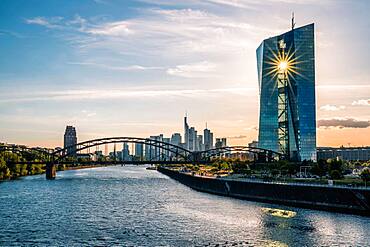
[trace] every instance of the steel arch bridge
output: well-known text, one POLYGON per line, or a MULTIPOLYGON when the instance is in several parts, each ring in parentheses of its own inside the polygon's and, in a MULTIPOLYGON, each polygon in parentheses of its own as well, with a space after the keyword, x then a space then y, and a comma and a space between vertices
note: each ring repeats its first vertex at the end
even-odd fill
POLYGON ((278 152, 262 148, 246 146, 224 146, 226 147, 215 148, 203 151, 196 152, 196 154, 199 158, 204 159, 208 159, 214 157, 218 157, 224 154, 237 153, 252 153, 255 155, 259 156, 260 159, 265 159, 266 161, 270 161, 283 158, 283 154, 282 154, 278 152))
POLYGON ((103 138, 90 140, 78 143, 76 145, 72 145, 56 151, 50 154, 55 157, 55 161, 59 161, 69 156, 74 155, 67 151, 73 149, 76 153, 81 151, 90 149, 90 148, 107 144, 118 143, 128 143, 141 144, 153 147, 159 150, 164 150, 172 153, 174 157, 178 158, 182 158, 186 160, 191 156, 192 152, 182 147, 169 143, 148 138, 126 137, 109 137, 107 138, 103 138))
MULTIPOLYGON (((268 162, 278 159, 284 158, 283 154, 271 150, 260 148, 245 146, 230 146, 201 151, 191 151, 179 146, 169 143, 148 138, 126 137, 108 137, 84 141, 52 152, 48 152, 41 148, 31 148, 21 145, 0 145, 0 152, 5 151, 15 153, 36 153, 44 159, 38 162, 26 161, 12 161, 17 163, 38 164, 46 164, 46 175, 47 179, 53 179, 56 175, 56 170, 55 166, 59 164, 70 164, 75 162, 68 160, 68 157, 75 157, 77 153, 86 150, 89 152, 91 148, 107 144, 128 143, 140 144, 145 145, 145 148, 149 147, 155 149, 156 155, 145 161, 135 161, 107 162, 110 164, 115 164, 120 163, 124 164, 128 163, 135 164, 170 164, 201 163, 205 164, 210 163, 213 157, 219 157, 224 154, 235 153, 253 153, 255 160, 257 156, 259 161, 260 160, 268 162), (170 160, 160 160, 163 150, 170 154, 170 160), (159 150, 160 155, 156 154, 159 150), (73 153, 69 151, 73 149, 73 153)), ((103 162, 101 161, 96 161, 95 163, 103 162)))

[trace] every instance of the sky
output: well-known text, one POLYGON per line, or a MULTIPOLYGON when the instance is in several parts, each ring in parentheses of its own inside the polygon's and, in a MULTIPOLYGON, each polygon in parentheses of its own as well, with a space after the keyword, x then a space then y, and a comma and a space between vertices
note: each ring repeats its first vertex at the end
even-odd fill
POLYGON ((0 142, 52 147, 63 145, 63 135, 66 125, 76 125, 79 141, 102 137, 119 136, 146 137, 162 133, 168 137, 175 132, 183 133, 183 117, 187 110, 190 124, 202 132, 206 123, 217 137, 227 137, 229 145, 245 145, 258 137, 259 100, 256 61, 256 49, 264 39, 290 30, 291 14, 294 10, 297 27, 315 22, 316 89, 317 107, 317 134, 318 146, 370 146, 370 19, 368 15, 370 0, 268 0, 264 1, 252 0, 88 0, 72 1, 50 0, 0 0, 0 142))

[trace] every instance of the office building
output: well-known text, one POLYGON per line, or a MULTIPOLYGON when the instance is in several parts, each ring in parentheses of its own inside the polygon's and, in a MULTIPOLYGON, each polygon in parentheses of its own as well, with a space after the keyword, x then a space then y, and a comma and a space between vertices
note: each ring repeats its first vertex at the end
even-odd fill
POLYGON ((370 147, 342 147, 338 148, 328 147, 320 147, 318 148, 317 149, 317 159, 326 159, 324 160, 331 159, 339 159, 349 161, 370 161, 370 147))
POLYGON ((120 160, 128 161, 131 160, 130 152, 129 147, 129 145, 128 144, 124 142, 123 145, 121 154, 121 158, 120 160))
POLYGON ((192 151, 196 151, 197 143, 197 132, 194 127, 192 127, 189 129, 188 136, 188 150, 192 151))
POLYGON ((203 151, 204 149, 203 136, 201 135, 197 135, 196 147, 196 151, 203 151))
POLYGON ((71 126, 66 126, 66 128, 64 136, 64 148, 66 148, 66 154, 69 155, 76 155, 76 150, 77 138, 76 131, 75 127, 71 126))
POLYGON ((181 145, 181 134, 179 133, 175 133, 173 134, 172 134, 171 138, 170 143, 174 145, 179 146, 181 145))
POLYGON ((137 157, 140 161, 143 157, 144 153, 144 147, 142 143, 135 143, 135 153, 136 159, 137 157))
POLYGON ((213 148, 213 134, 206 126, 206 130, 205 128, 203 132, 204 140, 204 150, 208 150, 213 148))
POLYGON ((189 126, 187 122, 187 113, 184 118, 184 140, 185 148, 189 150, 189 126))
POLYGON ((260 100, 259 133, 258 139, 259 147, 283 153, 288 159, 295 160, 316 160, 316 117, 315 94, 315 66, 314 43, 314 24, 310 24, 299 28, 292 26, 292 30, 277 36, 266 39, 261 43, 257 50, 257 65, 259 86, 260 100))

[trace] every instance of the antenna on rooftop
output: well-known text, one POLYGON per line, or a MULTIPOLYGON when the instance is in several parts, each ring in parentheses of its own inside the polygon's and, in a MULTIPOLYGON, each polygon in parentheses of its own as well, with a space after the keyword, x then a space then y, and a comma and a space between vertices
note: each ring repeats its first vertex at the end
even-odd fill
POLYGON ((292 31, 294 29, 296 22, 295 24, 294 16, 294 12, 292 12, 292 20, 291 18, 292 31))
POLYGON ((207 122, 206 123, 206 129, 208 129, 207 122))

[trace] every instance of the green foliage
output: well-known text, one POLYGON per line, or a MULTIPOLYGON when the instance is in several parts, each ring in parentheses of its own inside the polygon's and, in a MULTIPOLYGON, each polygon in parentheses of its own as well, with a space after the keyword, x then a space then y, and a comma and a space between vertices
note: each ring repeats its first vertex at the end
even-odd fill
POLYGON ((370 181, 370 169, 368 168, 367 168, 363 170, 360 175, 362 179, 366 182, 370 181))
POLYGON ((9 179, 11 175, 10 172, 9 168, 7 167, 5 162, 3 158, 1 156, 0 161, 0 180, 2 180, 9 179))
POLYGON ((340 171, 336 170, 331 170, 330 173, 330 178, 335 180, 337 179, 341 179, 343 177, 340 171))
POLYGON ((45 172, 45 165, 39 164, 19 164, 20 161, 38 161, 39 155, 35 153, 14 153, 5 151, 7 152, 0 152, 0 180, 10 179, 14 179, 18 177, 23 176, 41 174, 45 172))
POLYGON ((311 173, 318 176, 322 177, 326 175, 328 171, 328 164, 326 160, 322 159, 320 159, 316 164, 315 162, 311 169, 311 173))
POLYGON ((341 160, 334 159, 330 161, 328 165, 328 170, 331 171, 338 170, 336 171, 342 172, 344 167, 343 161, 341 160))
POLYGON ((278 160, 278 169, 281 173, 282 174, 287 175, 291 175, 296 173, 297 171, 297 166, 293 163, 284 160, 280 160, 279 162, 278 160))
POLYGON ((234 160, 231 165, 233 172, 233 173, 240 174, 251 174, 251 170, 247 161, 242 161, 238 159, 236 160, 234 160))

